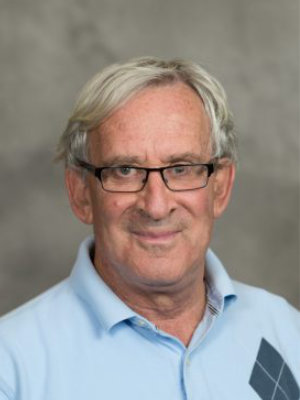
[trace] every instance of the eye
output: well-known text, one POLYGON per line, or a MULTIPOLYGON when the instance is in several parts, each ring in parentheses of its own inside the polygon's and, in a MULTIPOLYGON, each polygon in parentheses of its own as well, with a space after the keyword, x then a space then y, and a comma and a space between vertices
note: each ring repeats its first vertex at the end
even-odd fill
POLYGON ((109 167, 109 171, 107 171, 110 176, 111 177, 115 179, 136 179, 143 175, 144 171, 142 169, 138 169, 134 167, 123 165, 125 166, 118 166, 110 168, 109 167))
POLYGON ((134 174, 136 169, 128 166, 119 166, 121 167, 116 167, 115 170, 116 174, 122 176, 130 176, 134 174))
POLYGON ((172 167, 170 172, 175 176, 180 176, 189 174, 191 171, 191 166, 187 165, 177 165, 173 167, 172 167))

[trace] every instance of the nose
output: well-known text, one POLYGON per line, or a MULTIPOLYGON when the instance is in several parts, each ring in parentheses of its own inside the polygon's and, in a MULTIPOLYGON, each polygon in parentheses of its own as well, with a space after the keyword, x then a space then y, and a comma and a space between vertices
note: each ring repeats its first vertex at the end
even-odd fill
POLYGON ((165 184, 159 171, 153 171, 149 173, 147 182, 143 190, 138 193, 139 197, 137 203, 140 212, 153 220, 161 220, 166 218, 174 211, 175 207, 174 193, 167 188, 165 184))

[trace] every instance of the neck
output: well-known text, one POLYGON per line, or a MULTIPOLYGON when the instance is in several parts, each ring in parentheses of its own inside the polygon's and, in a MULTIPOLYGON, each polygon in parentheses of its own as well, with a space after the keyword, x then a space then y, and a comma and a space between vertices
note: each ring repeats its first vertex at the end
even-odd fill
POLYGON ((196 328, 203 316, 206 303, 206 295, 204 279, 204 265, 195 269, 193 276, 190 276, 184 284, 181 282, 170 287, 159 287, 143 285, 135 285, 125 282, 120 276, 112 273, 113 268, 107 268, 95 257, 94 263, 97 270, 102 278, 118 296, 125 303, 133 310, 144 317, 157 326, 157 328, 165 332, 178 338, 186 346, 188 345, 196 328))
POLYGON ((133 297, 132 294, 128 297, 123 296, 122 300, 135 311, 156 325, 159 329, 176 337, 186 346, 188 345, 196 328, 203 317, 206 303, 205 285, 202 279, 193 289, 189 286, 188 293, 160 293, 156 292, 148 294, 147 298, 144 297, 139 299, 133 297))

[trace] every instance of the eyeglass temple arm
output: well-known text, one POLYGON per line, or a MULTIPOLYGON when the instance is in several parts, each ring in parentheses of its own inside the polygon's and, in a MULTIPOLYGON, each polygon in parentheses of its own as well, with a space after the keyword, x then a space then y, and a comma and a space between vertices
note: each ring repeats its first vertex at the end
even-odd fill
POLYGON ((208 177, 212 176, 211 175, 215 170, 215 164, 213 163, 208 163, 210 164, 206 164, 208 171, 208 177))
POLYGON ((93 173, 94 175, 96 171, 96 169, 97 168, 92 165, 82 160, 78 159, 76 159, 76 163, 79 164, 77 165, 93 173))

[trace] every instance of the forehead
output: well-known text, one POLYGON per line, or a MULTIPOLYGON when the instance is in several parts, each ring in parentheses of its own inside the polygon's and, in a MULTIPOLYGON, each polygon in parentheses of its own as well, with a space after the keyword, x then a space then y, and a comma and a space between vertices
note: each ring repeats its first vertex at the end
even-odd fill
POLYGON ((210 150, 210 123, 202 101, 195 91, 183 83, 177 83, 170 85, 149 87, 140 91, 114 112, 110 116, 100 127, 91 133, 90 144, 90 151, 91 159, 99 162, 108 161, 117 157, 134 157, 143 162, 149 161, 154 163, 163 162, 165 158, 169 158, 175 155, 194 153, 200 157, 205 157, 210 150))

